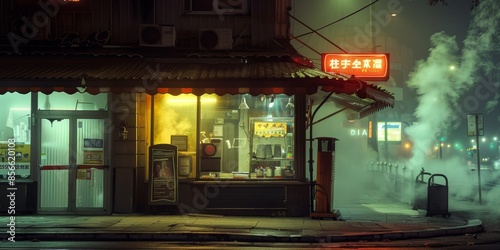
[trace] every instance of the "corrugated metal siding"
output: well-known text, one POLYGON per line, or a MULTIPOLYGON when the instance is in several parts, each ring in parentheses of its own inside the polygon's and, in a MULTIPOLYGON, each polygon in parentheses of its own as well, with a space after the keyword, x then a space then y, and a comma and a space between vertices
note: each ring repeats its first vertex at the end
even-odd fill
POLYGON ((291 7, 291 0, 277 0, 276 2, 275 17, 276 28, 275 29, 275 37, 279 39, 289 39, 289 32, 291 32, 289 29, 290 22, 287 11, 288 8, 291 7))
POLYGON ((69 165, 69 133, 66 131, 69 131, 69 120, 65 119, 60 121, 53 121, 52 123, 46 119, 42 120, 41 144, 41 148, 42 156, 45 152, 46 160, 42 159, 42 165, 69 165))
POLYGON ((43 208, 64 208, 68 206, 68 183, 69 169, 57 169, 55 170, 41 170, 40 201, 40 206, 43 208))
MULTIPOLYGON (((69 120, 55 121, 51 124, 49 120, 42 119, 42 155, 41 178, 40 186, 41 190, 40 203, 42 208, 64 208, 68 206, 69 180, 69 120)), ((90 171, 90 179, 76 179, 76 207, 92 207, 96 208, 103 207, 104 203, 104 182, 105 170, 101 165, 91 168, 85 167, 76 170, 90 171)), ((83 164, 84 146, 84 138, 97 139, 104 139, 104 120, 100 119, 79 119, 78 122, 76 153, 77 157, 77 164, 83 164)))
POLYGON ((68 206, 68 192, 69 168, 63 168, 63 166, 69 167, 69 132, 69 120, 55 121, 51 122, 45 119, 42 120, 41 144, 42 160, 41 158, 42 167, 40 172, 41 176, 40 185, 40 206, 43 208, 63 208, 68 206), (59 167, 46 167, 48 166, 61 166, 59 167))
MULTIPOLYGON (((198 30, 203 29, 231 28, 233 32, 233 39, 239 41, 235 44, 237 48, 257 48, 266 49, 277 48, 277 44, 272 40, 276 38, 284 38, 288 36, 286 28, 286 8, 288 0, 248 0, 250 14, 239 15, 199 14, 186 14, 182 13, 183 0, 154 0, 154 10, 143 10, 147 6, 136 0, 86 0, 89 6, 84 9, 60 10, 55 15, 51 14, 50 23, 47 29, 51 39, 45 40, 45 44, 68 32, 75 32, 81 40, 93 32, 111 31, 111 37, 107 44, 116 45, 139 45, 139 25, 146 24, 175 25, 177 31, 178 45, 182 47, 197 48, 198 30)), ((0 33, 5 35, 11 30, 7 30, 13 20, 18 17, 30 17, 37 11, 45 13, 35 2, 32 9, 15 9, 10 1, 0 1, 0 19, 10 24, 0 27, 0 33)))
MULTIPOLYGON (((90 179, 76 179, 76 207, 103 207, 104 191, 104 169, 91 168, 89 169, 77 169, 77 171, 90 171, 90 179)), ((84 156, 84 150, 91 150, 84 148, 84 139, 104 139, 104 119, 77 119, 77 143, 76 147, 77 153, 77 164, 84 164, 83 154, 84 156)), ((97 148, 93 150, 104 150, 104 148, 97 148)), ((106 161, 103 158, 103 163, 106 161)))
POLYGON ((104 204, 104 171, 106 170, 93 168, 88 170, 90 173, 90 180, 76 179, 76 207, 97 208, 102 208, 104 204))
POLYGON ((272 46, 273 41, 275 28, 275 10, 276 6, 275 1, 261 0, 252 1, 251 10, 252 8, 251 31, 252 46, 259 48, 271 48, 277 46, 272 46))

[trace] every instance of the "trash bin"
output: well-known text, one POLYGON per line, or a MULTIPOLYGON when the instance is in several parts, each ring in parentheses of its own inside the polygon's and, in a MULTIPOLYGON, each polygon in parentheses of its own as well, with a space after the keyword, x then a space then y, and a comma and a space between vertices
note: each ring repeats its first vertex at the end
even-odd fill
POLYGON ((428 180, 427 178, 431 176, 431 173, 425 172, 423 171, 416 177, 415 182, 415 189, 413 199, 413 208, 414 210, 423 209, 427 209, 427 204, 428 180))
POLYGON ((437 214, 441 214, 443 216, 450 216, 448 209, 448 180, 446 176, 442 174, 434 174, 429 177, 427 191, 427 212, 426 216, 432 216, 437 214), (442 177, 444 180, 444 184, 439 184, 435 182, 435 177, 442 177))

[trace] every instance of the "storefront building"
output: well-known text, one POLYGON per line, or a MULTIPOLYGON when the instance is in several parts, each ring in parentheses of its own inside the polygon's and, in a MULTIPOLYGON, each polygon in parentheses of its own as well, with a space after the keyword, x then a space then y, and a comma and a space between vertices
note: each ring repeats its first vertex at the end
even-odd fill
MULTIPOLYGON (((41 26, 56 34, 57 40, 40 37, 14 47, 12 38, 16 30, 0 30, 8 38, 0 53, 0 129, 1 162, 0 185, 4 193, 11 182, 16 182, 16 211, 30 213, 101 214, 143 212, 176 213, 200 213, 304 216, 310 213, 310 183, 307 171, 306 139, 311 105, 309 96, 323 90, 328 96, 328 101, 334 101, 365 116, 393 105, 393 97, 385 91, 355 78, 325 73, 313 67, 311 62, 296 53, 289 45, 286 11, 290 1, 245 1, 222 12, 187 0, 125 1, 104 3, 100 1, 80 1, 75 4, 52 2, 49 10, 29 1, 23 1, 19 4, 2 2, 2 9, 9 9, 20 17, 45 13, 50 21, 41 26), (163 144, 176 145, 175 164, 165 173, 149 149, 163 144), (9 168, 9 150, 14 152, 15 170, 9 168), (77 39, 70 36, 86 32, 96 34, 77 39), (96 32, 114 20, 108 32, 96 32), (137 15, 127 16, 128 10, 138 8, 137 15), (142 23, 169 23, 169 25, 142 25, 142 23), (88 17, 94 17, 92 24, 83 24, 88 17), (74 18, 72 24, 64 23, 70 17, 74 18), (154 202, 158 198, 173 202, 154 202)), ((8 204, 1 203, 0 207, 4 213, 8 204)))

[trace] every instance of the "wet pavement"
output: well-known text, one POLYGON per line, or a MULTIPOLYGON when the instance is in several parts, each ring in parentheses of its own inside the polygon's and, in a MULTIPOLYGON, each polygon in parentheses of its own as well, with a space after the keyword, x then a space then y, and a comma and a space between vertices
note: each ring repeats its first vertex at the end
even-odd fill
MULTIPOLYGON (((250 242, 298 242, 307 243, 400 240, 476 234, 484 231, 483 222, 477 219, 454 215, 454 207, 450 203, 450 216, 426 216, 426 210, 413 210, 412 205, 387 197, 376 197, 369 194, 356 199, 335 201, 334 208, 340 212, 339 220, 304 217, 225 216, 202 214, 166 215, 120 214, 97 216, 57 215, 19 215, 15 217, 15 241, 22 241, 124 241, 128 240, 149 241, 227 241, 250 242)), ((9 220, 8 215, 1 215, 0 222, 4 229, 2 239, 6 242, 10 236, 7 232, 9 220)))

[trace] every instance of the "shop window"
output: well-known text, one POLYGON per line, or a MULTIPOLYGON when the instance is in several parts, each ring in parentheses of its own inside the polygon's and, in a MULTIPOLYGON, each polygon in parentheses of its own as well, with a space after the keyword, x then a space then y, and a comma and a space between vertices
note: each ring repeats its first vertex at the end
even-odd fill
POLYGON ((2 104, 0 107, 0 181, 6 181, 9 175, 9 161, 14 159, 8 157, 15 157, 15 172, 16 178, 29 178, 30 174, 30 156, 31 138, 31 95, 29 94, 5 93, 7 94, 0 95, 0 101, 2 104))
POLYGON ((258 96, 244 95, 227 95, 223 96, 211 95, 203 95, 202 98, 213 98, 217 100, 213 105, 201 105, 200 134, 201 145, 200 160, 200 179, 263 179, 270 180, 290 178, 294 178, 293 159, 293 122, 294 112, 293 97, 282 95, 262 95, 258 96))
POLYGON ((101 110, 99 111, 107 110, 108 96, 106 93, 96 94, 98 95, 92 95, 88 93, 80 93, 70 94, 59 92, 54 92, 48 95, 41 93, 38 94, 38 109, 43 110, 88 110, 86 111, 95 110, 101 110))
POLYGON ((173 144, 178 146, 178 174, 179 178, 222 179, 274 180, 279 179, 295 179, 294 160, 293 156, 294 148, 294 111, 293 96, 279 95, 262 95, 258 96, 244 95, 228 95, 220 96, 213 94, 206 94, 199 97, 189 94, 175 96, 168 94, 158 94, 154 96, 153 125, 153 138, 154 144, 173 144))
MULTIPOLYGON (((153 138, 154 144, 173 144, 178 146, 178 154, 179 158, 178 165, 178 176, 182 178, 192 178, 196 177, 196 173, 195 168, 196 164, 197 130, 197 105, 198 97, 190 94, 186 94, 175 96, 168 94, 158 94, 154 96, 154 109, 153 113, 154 117, 153 138)), ((203 105, 213 105, 214 99, 206 98, 202 98, 201 101, 203 105)))

